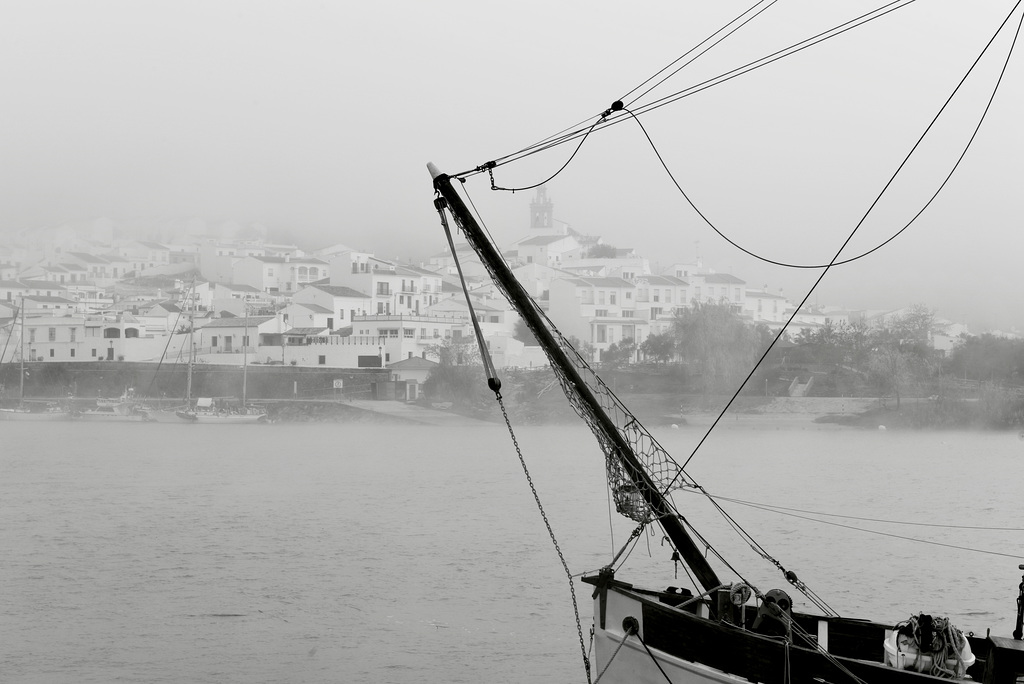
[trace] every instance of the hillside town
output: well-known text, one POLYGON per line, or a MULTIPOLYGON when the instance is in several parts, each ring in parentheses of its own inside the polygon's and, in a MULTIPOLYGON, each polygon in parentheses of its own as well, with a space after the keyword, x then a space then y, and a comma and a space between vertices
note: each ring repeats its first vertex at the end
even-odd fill
MULTIPOLYGON (((473 336, 470 311, 458 277, 457 255, 469 288, 473 309, 497 368, 531 368, 547 364, 539 347, 528 345, 516 331, 518 320, 468 248, 439 252, 420 264, 400 263, 338 243, 308 252, 296 245, 273 243, 259 236, 203 235, 172 241, 153 241, 121 236, 110 221, 26 231, 6 236, 0 247, 0 362, 180 362, 190 355, 197 364, 271 364, 339 368, 382 368, 422 379, 436 363, 439 345, 473 336)), ((529 222, 522 237, 506 246, 504 254, 522 284, 566 336, 578 340, 597 363, 615 345, 632 340, 629 362, 644 362, 643 340, 669 330, 676 312, 699 302, 725 304, 745 321, 776 329, 793 314, 793 303, 780 291, 751 287, 741 275, 719 272, 697 260, 652 271, 650 259, 630 249, 613 247, 554 218, 554 203, 542 186, 531 201, 529 222)), ((882 321, 897 311, 853 311, 818 305, 798 312, 787 330, 791 337, 826 326, 882 321)), ((948 351, 966 326, 936 319, 929 343, 939 352, 948 351)))

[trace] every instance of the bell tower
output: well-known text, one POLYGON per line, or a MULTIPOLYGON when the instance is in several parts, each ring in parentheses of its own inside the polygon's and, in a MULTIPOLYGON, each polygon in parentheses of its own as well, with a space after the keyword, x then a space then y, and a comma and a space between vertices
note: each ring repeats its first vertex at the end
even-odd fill
POLYGON ((530 205, 531 219, 530 229, 549 230, 553 227, 553 204, 547 195, 546 187, 543 185, 537 188, 536 196, 530 205))

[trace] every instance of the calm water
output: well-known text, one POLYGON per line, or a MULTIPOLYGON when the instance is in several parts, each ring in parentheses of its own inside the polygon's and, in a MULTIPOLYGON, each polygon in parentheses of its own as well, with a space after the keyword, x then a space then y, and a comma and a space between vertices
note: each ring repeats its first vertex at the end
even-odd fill
MULTIPOLYGON (((450 429, 369 425, 233 426, 2 423, 0 427, 0 603, 0 671, 5 682, 585 682, 567 582, 507 436, 500 428, 450 429)), ((901 526, 835 517, 811 523, 805 511, 948 525, 1019 528, 1024 442, 1014 434, 933 434, 831 430, 732 430, 720 431, 692 461, 688 471, 718 496, 794 509, 785 515, 735 503, 723 504, 741 525, 841 613, 895 622, 920 611, 950 616, 964 630, 1011 632, 1021 559, 958 550, 955 546, 1024 555, 1022 532, 901 526), (929 540, 931 545, 852 530, 849 526, 929 540)), ((620 520, 610 526, 600 458, 588 433, 577 427, 521 429, 519 441, 572 573, 604 565, 633 526, 620 520)), ((695 494, 679 494, 676 502, 726 556, 763 590, 784 584, 695 494)), ((661 585, 681 584, 658 537, 645 537, 637 545, 620 577, 661 585)), ((664 445, 683 461, 701 434, 694 427, 658 433, 664 445)), ((585 630, 590 628, 589 591, 576 584, 585 630)))

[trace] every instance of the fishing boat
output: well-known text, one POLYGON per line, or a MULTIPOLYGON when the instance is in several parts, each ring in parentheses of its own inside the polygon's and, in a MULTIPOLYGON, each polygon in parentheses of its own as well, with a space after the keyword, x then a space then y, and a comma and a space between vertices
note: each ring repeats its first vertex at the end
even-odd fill
MULTIPOLYGON (((965 632, 944 616, 906 611, 910 618, 897 624, 885 620, 839 615, 791 570, 757 546, 756 553, 778 570, 778 586, 758 586, 719 554, 705 533, 694 528, 672 494, 685 489, 712 499, 677 460, 669 454, 557 328, 516 277, 477 216, 476 204, 465 199, 467 178, 489 173, 491 189, 498 189, 492 172, 501 164, 491 160, 451 176, 428 163, 435 193, 434 205, 447 236, 450 254, 457 255, 450 220, 473 249, 496 285, 542 347, 569 403, 592 431, 603 454, 610 492, 617 513, 638 524, 631 540, 651 530, 670 547, 673 561, 665 584, 644 587, 619 574, 617 563, 629 543, 604 568, 581 577, 593 597, 593 622, 589 648, 580 627, 580 644, 588 682, 700 684, 739 682, 815 684, 848 682, 894 684, 968 678, 988 684, 1019 684, 1024 681, 1024 577, 1014 592, 1015 571, 1003 588, 984 588, 1017 603, 1013 635, 965 632), (672 571, 678 561, 686 570, 694 586, 678 588, 672 571)), ((543 142, 579 140, 619 119, 635 116, 618 100, 586 125, 543 142)), ((467 289, 466 296, 489 386, 503 410, 500 378, 489 357, 467 289)), ((1023 19, 1017 2, 997 31, 1019 29, 1023 19)), ((839 254, 821 267, 824 272, 841 260, 839 254)))
MULTIPOLYGON (((20 338, 18 347, 19 357, 19 393, 17 405, 10 407, 0 407, 0 420, 13 421, 46 421, 63 420, 69 418, 69 413, 56 402, 48 401, 38 402, 26 401, 24 395, 24 383, 26 375, 24 342, 25 338, 24 327, 25 318, 24 311, 24 299, 23 297, 18 312, 19 316, 15 318, 20 321, 19 334, 20 338)), ((14 322, 12 322, 12 336, 14 329, 14 322)))
POLYGON ((100 397, 95 400, 95 406, 79 410, 73 413, 72 418, 89 422, 155 422, 150 416, 150 411, 135 397, 133 388, 126 387, 122 394, 115 398, 100 397))

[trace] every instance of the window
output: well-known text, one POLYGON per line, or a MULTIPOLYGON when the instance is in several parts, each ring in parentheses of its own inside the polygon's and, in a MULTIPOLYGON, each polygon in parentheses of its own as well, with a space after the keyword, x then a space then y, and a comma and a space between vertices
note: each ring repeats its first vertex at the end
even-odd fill
POLYGON ((98 357, 97 356, 97 349, 93 348, 91 351, 91 356, 94 358, 98 357))
POLYGON ((603 291, 597 291, 597 300, 596 304, 603 305, 607 302, 605 301, 606 293, 603 291))
POLYGON ((211 347, 217 347, 218 345, 218 337, 216 336, 211 336, 211 347))
POLYGON ((35 328, 30 328, 29 331, 29 342, 30 344, 35 342, 35 335, 36 331, 35 328))
POLYGON ((651 307, 651 320, 657 320, 662 313, 662 309, 658 307, 651 307))
POLYGON ((379 295, 390 295, 389 287, 389 283, 385 282, 377 282, 376 293, 379 295))
POLYGON ((77 329, 73 327, 71 328, 70 329, 70 339, 71 343, 76 341, 76 337, 77 329))
POLYGON ((660 302, 660 289, 654 289, 653 292, 653 297, 652 301, 656 302, 660 302))
POLYGON ((327 326, 328 328, 333 330, 334 328, 334 321, 333 317, 328 317, 327 320, 327 326))
POLYGON ((52 342, 56 341, 56 327, 48 327, 48 341, 52 342))
POLYGON ((631 310, 622 310, 621 314, 623 318, 634 318, 635 311, 631 310))
POLYGON ((602 343, 606 342, 607 338, 607 329, 605 325, 598 325, 596 328, 596 343, 602 343))
POLYGON ((610 294, 609 292, 609 304, 614 305, 616 305, 617 301, 617 296, 615 292, 611 292, 610 294))
POLYGON ((671 303, 672 301, 672 293, 671 289, 667 289, 665 292, 665 303, 671 303))
POLYGON ((606 309, 596 309, 595 312, 595 317, 601 318, 604 317, 608 317, 608 310, 606 309))
POLYGON ((71 350, 70 348, 70 356, 71 358, 75 358, 76 354, 76 350, 72 348, 71 350))
POLYGON ((318 365, 326 365, 326 356, 324 355, 319 355, 318 358, 318 365))
POLYGON ((415 335, 415 329, 411 328, 403 328, 403 337, 407 339, 413 339, 415 335))
POLYGON ((51 348, 49 351, 49 355, 51 359, 52 358, 55 356, 55 350, 51 348))
POLYGON ((627 300, 631 300, 632 298, 632 292, 628 291, 626 291, 625 294, 625 299, 627 300))

